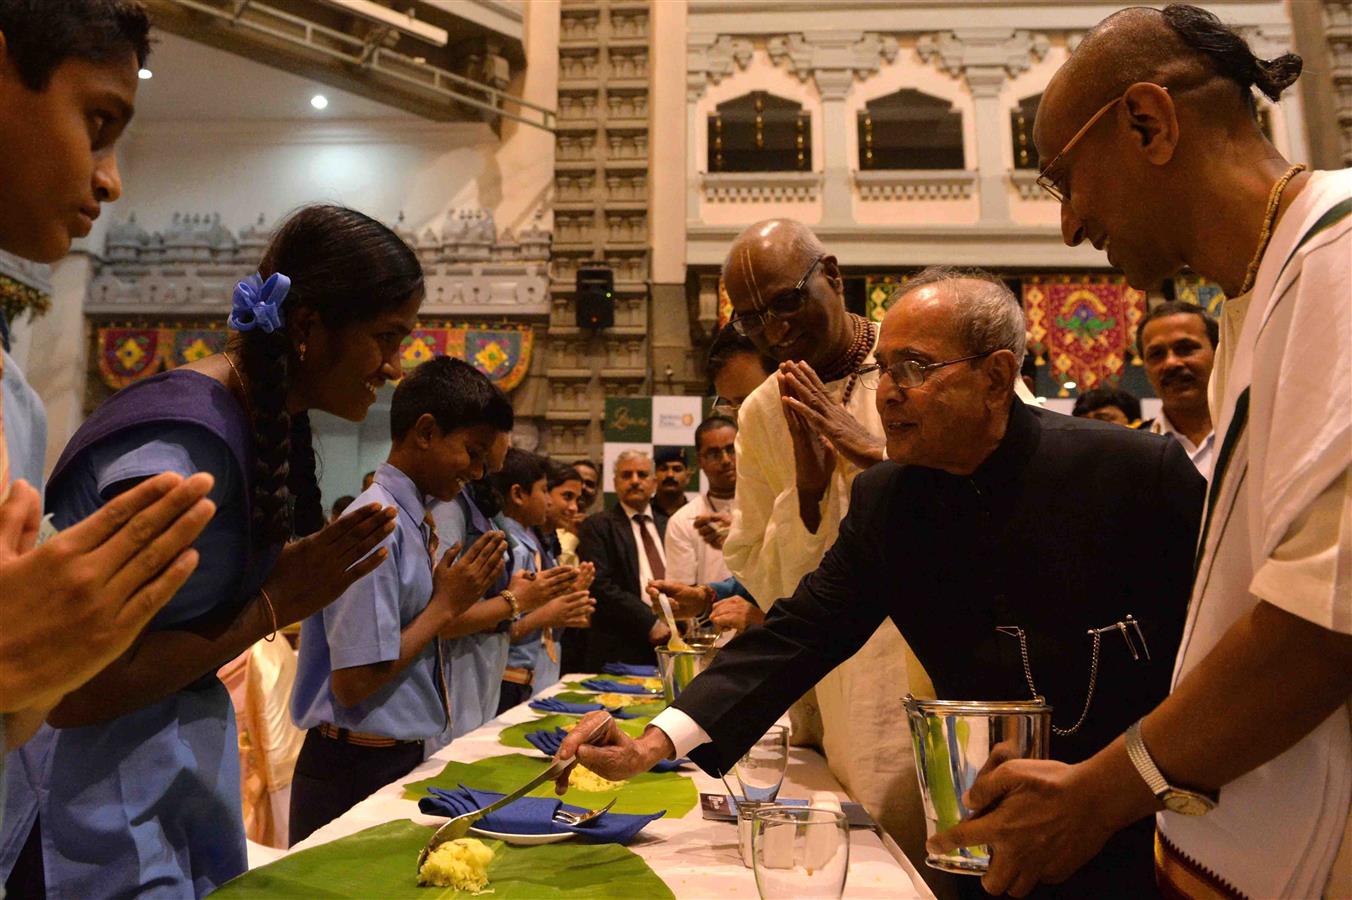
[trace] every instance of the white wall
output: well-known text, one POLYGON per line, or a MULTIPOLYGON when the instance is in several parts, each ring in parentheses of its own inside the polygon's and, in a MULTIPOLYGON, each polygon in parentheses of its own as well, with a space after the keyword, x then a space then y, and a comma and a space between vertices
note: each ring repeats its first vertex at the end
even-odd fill
POLYGON ((148 124, 131 135, 124 150, 126 197, 114 209, 119 220, 134 212, 140 225, 150 231, 166 226, 175 212, 220 212, 224 225, 233 231, 256 222, 261 213, 270 226, 291 210, 308 202, 327 201, 352 206, 382 221, 393 222, 402 211, 408 223, 421 227, 451 208, 479 205, 480 185, 497 144, 487 125, 396 125, 378 122, 324 123, 299 126, 283 122, 224 123, 163 121, 148 124))
MULTIPOLYGON (((125 195, 107 208, 88 239, 77 242, 73 255, 53 268, 54 311, 35 323, 17 324, 15 354, 50 411, 48 467, 82 421, 87 360, 86 325, 81 310, 93 263, 88 254, 101 254, 108 225, 134 215, 147 232, 166 228, 175 213, 220 213, 222 225, 236 232, 257 222, 261 213, 267 226, 304 203, 323 201, 346 204, 392 224, 402 211, 410 228, 439 227, 445 213, 472 206, 491 210, 499 229, 519 230, 535 221, 549 229, 554 147, 553 133, 505 120, 497 134, 483 123, 434 123, 328 88, 331 115, 313 113, 304 102, 310 88, 297 77, 169 35, 152 61, 156 78, 142 84, 139 115, 118 148, 125 195)), ((325 494, 350 492, 387 446, 388 407, 382 402, 361 429, 323 420, 320 441, 326 459, 325 494)), ((532 102, 553 109, 557 91, 558 0, 534 0, 525 6, 525 41, 529 68, 515 77, 508 90, 532 102)))

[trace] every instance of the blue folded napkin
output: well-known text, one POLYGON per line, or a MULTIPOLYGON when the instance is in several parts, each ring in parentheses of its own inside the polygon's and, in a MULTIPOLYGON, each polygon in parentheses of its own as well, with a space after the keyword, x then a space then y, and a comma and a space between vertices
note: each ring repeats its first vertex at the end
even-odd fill
MULTIPOLYGON (((585 808, 564 804, 557 799, 525 797, 487 815, 476 823, 476 827, 504 834, 543 834, 575 832, 583 842, 629 844, 647 824, 663 816, 665 811, 649 815, 639 815, 608 812, 580 826, 569 826, 552 820, 559 808, 576 813, 585 813, 585 808)), ((470 789, 462 785, 457 790, 451 791, 429 787, 429 795, 420 800, 419 807, 423 813, 451 818, 483 808, 501 799, 505 794, 470 789)))
POLYGON ((658 677, 658 670, 655 665, 640 665, 620 663, 606 663, 602 669, 605 674, 625 676, 646 677, 658 677))
POLYGON ((626 712, 623 707, 608 708, 598 703, 576 703, 550 698, 540 698, 530 702, 529 707, 534 710, 543 712, 580 715, 592 711, 608 709, 615 718, 622 719, 638 718, 638 713, 626 712))
MULTIPOLYGON (((557 753, 563 739, 568 733, 561 728, 557 727, 551 731, 543 729, 526 733, 525 738, 532 746, 549 756, 553 756, 557 753)), ((689 762, 686 758, 677 760, 661 760, 652 767, 651 771, 662 773, 674 771, 689 762)))
POLYGON ((601 679, 590 679, 580 682, 583 686, 591 690, 604 693, 610 692, 650 696, 657 696, 659 692, 654 692, 640 685, 601 679))

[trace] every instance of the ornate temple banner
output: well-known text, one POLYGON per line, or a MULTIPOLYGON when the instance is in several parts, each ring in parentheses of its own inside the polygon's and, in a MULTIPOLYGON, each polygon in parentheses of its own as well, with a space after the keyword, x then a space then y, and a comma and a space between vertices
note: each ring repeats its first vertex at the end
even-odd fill
POLYGON ((734 309, 722 278, 720 277, 718 283, 718 308, 717 325, 720 329, 728 323, 732 318, 734 309))
POLYGON ((228 333, 224 328, 128 327, 104 327, 98 329, 98 368, 103 381, 108 387, 117 390, 166 369, 171 369, 223 350, 228 333))
POLYGON ((1060 275, 1023 277, 1023 303, 1029 331, 1030 351, 1035 353, 1037 365, 1049 365, 1053 381, 1060 386, 1058 396, 1069 396, 1065 383, 1074 382, 1080 392, 1107 385, 1114 386, 1120 381, 1128 364, 1141 365, 1133 350, 1136 328, 1146 311, 1146 294, 1129 287, 1121 276, 1095 275, 1060 275))
POLYGON ((529 324, 502 323, 489 327, 477 324, 447 324, 418 327, 403 342, 401 353, 405 374, 437 355, 446 355, 461 359, 475 366, 504 391, 511 391, 523 380, 528 371, 533 345, 533 330, 529 324))
POLYGON ((865 315, 870 321, 880 323, 884 317, 894 298, 895 291, 911 277, 907 275, 870 275, 865 277, 865 315))
MULTIPOLYGON (((510 391, 520 383, 528 371, 533 345, 533 331, 529 324, 496 324, 490 327, 474 323, 434 323, 417 328, 404 341, 400 352, 405 374, 436 355, 450 355, 471 363, 505 391, 510 391)), ((100 327, 97 332, 99 373, 106 386, 116 390, 167 369, 171 369, 223 350, 229 333, 224 327, 181 326, 127 327, 100 327)))
POLYGON ((1222 305, 1226 298, 1219 285, 1200 276, 1189 274, 1181 274, 1174 277, 1174 295, 1176 300, 1190 302, 1202 307, 1214 317, 1219 317, 1222 305))

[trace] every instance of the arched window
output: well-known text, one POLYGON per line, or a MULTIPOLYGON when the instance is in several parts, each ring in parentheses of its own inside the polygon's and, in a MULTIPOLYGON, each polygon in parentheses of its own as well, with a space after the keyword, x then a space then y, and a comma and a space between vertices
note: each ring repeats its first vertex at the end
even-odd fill
POLYGON ((755 91, 720 104, 708 118, 708 171, 713 172, 749 172, 808 171, 812 167, 810 116, 800 104, 762 91, 755 91))
POLYGON ((861 170, 965 169, 965 160, 961 113, 955 110, 950 102, 912 89, 904 89, 867 102, 865 109, 858 112, 859 166, 861 170))
POLYGON ((1014 169, 1019 170, 1039 170, 1039 157, 1032 138, 1033 126, 1042 94, 1038 94, 1020 100, 1018 105, 1011 113, 1011 132, 1013 144, 1014 169))

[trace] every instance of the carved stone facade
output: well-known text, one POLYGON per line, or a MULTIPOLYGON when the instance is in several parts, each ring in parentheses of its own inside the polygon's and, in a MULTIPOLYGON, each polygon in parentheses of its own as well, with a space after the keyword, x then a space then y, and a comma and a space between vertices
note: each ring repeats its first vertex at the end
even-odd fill
POLYGON ((1344 166, 1352 166, 1352 3, 1345 0, 1324 0, 1323 5, 1326 37, 1334 95, 1335 113, 1341 139, 1341 159, 1344 166))
MULTIPOLYGON (((91 316, 196 316, 228 313, 234 283, 256 270, 272 230, 262 220, 235 233, 224 225, 219 214, 183 214, 177 214, 164 230, 148 232, 133 217, 109 228, 103 256, 96 260, 84 311, 91 316)), ((440 232, 428 227, 418 234, 396 222, 395 229, 415 249, 424 267, 427 296, 421 311, 423 316, 461 316, 548 315, 550 308, 547 271, 551 235, 534 225, 515 236, 509 230, 498 236, 490 212, 475 209, 453 212, 440 232)))
POLYGON ((542 449, 564 460, 598 456, 602 441, 601 423, 605 396, 645 394, 649 375, 649 111, 649 6, 646 0, 565 0, 561 6, 559 112, 555 165, 555 226, 550 268, 552 298, 544 362, 548 393, 542 449), (574 284, 578 268, 591 262, 605 262, 614 272, 615 325, 595 334, 577 327, 574 284))

